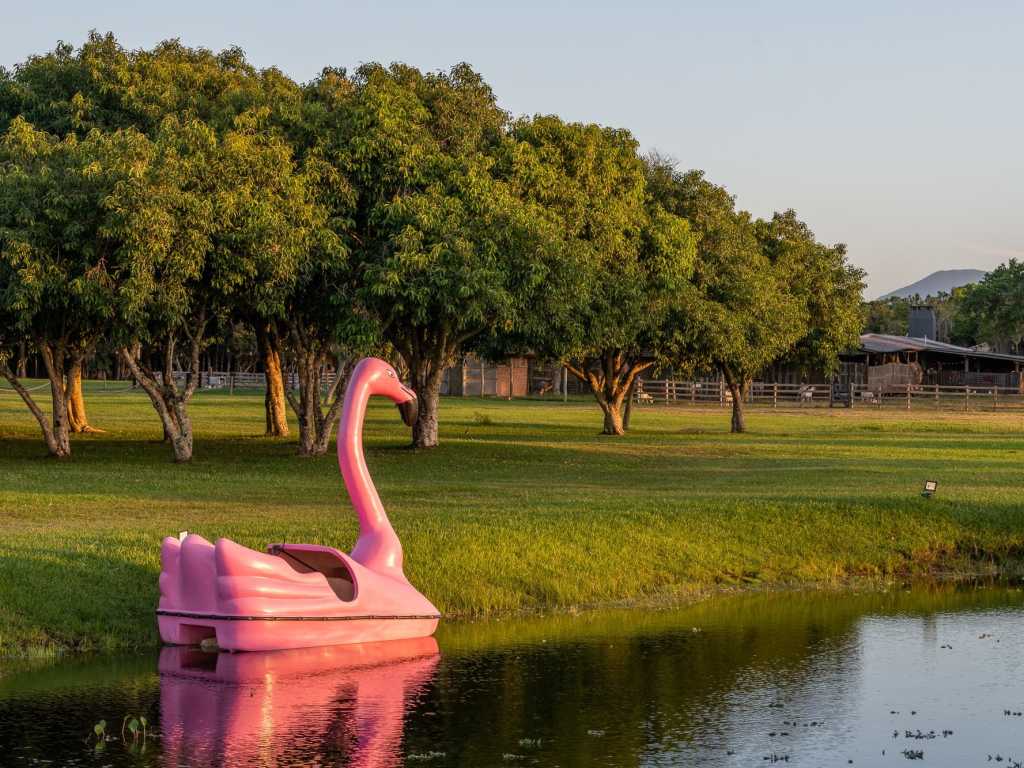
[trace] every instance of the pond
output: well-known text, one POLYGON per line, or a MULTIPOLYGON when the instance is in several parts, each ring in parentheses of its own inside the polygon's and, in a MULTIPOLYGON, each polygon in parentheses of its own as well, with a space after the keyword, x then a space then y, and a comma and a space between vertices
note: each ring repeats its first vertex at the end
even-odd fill
POLYGON ((147 655, 68 660, 55 663, 0 661, 0 765, 98 766, 607 766, 900 765, 920 759, 932 766, 1017 765, 1024 757, 1024 593, 1014 585, 945 584, 867 593, 778 593, 716 598, 684 609, 599 612, 541 618, 443 625, 436 639, 266 654, 211 654, 172 647, 147 655), (147 717, 147 738, 120 739, 124 716, 147 717), (96 746, 92 727, 102 718, 114 739, 96 746))

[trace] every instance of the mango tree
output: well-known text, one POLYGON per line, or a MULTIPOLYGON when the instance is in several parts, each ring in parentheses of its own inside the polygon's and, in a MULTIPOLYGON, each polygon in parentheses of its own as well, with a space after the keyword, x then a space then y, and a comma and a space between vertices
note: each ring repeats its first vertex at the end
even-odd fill
MULTIPOLYGON (((202 120, 219 138, 236 128, 237 117, 252 110, 272 108, 285 116, 295 111, 301 99, 300 88, 277 69, 259 70, 247 62, 241 50, 232 48, 219 52, 185 46, 175 39, 163 42, 150 49, 124 50, 113 36, 93 32, 79 49, 63 43, 47 54, 32 57, 9 72, 0 71, 0 127, 20 114, 44 130, 62 136, 73 134, 82 137, 94 129, 109 131, 132 127, 154 140, 167 117, 202 120)), ((266 408, 268 431, 273 434, 287 434, 279 348, 263 356, 268 387, 266 408)), ((235 313, 261 330, 267 324, 240 298, 235 313)), ((262 345, 274 344, 275 337, 262 345)))
POLYGON ((953 328, 953 333, 959 343, 972 344, 988 343, 999 348, 1018 348, 1024 336, 1024 262, 1011 259, 986 274, 980 282, 954 290, 954 297, 957 307, 953 328))
POLYGON ((784 356, 787 361, 807 368, 833 373, 837 370, 841 353, 857 346, 864 321, 862 302, 865 272, 849 263, 845 244, 826 245, 818 241, 808 226, 791 209, 775 215, 769 220, 757 220, 755 229, 762 251, 772 263, 789 293, 800 305, 804 323, 791 351, 784 356))
POLYGON ((81 364, 98 339, 109 330, 113 312, 115 246, 105 235, 104 199, 125 178, 119 167, 129 166, 147 144, 141 135, 106 136, 94 131, 81 140, 72 135, 62 139, 35 128, 21 118, 14 118, 0 142, 0 310, 8 343, 29 340, 42 358, 50 384, 51 408, 49 420, 9 366, 10 354, 0 360, 0 372, 18 392, 39 423, 50 454, 59 458, 71 455, 69 402, 74 402, 74 383, 80 381, 81 364))
POLYGON ((500 166, 516 194, 540 206, 552 223, 557 238, 541 300, 534 302, 524 335, 527 346, 539 354, 560 360, 570 373, 589 386, 604 415, 603 434, 623 435, 625 402, 638 376, 668 356, 674 342, 673 318, 687 311, 687 281, 693 268, 694 246, 687 221, 669 212, 648 195, 643 162, 637 155, 637 142, 627 131, 582 124, 569 124, 550 116, 516 122, 500 166))
POLYGON ((270 312, 279 311, 301 254, 305 253, 311 208, 306 205, 305 178, 295 171, 290 148, 277 136, 261 129, 261 113, 239 117, 235 129, 219 137, 204 122, 166 119, 146 162, 135 165, 131 182, 119 184, 106 203, 113 216, 107 232, 120 243, 117 254, 124 278, 118 285, 117 323, 121 343, 120 354, 155 407, 178 462, 191 460, 193 438, 188 406, 200 382, 200 356, 216 323, 224 324, 240 302, 270 312))
POLYGON ((771 363, 789 351, 804 332, 807 312, 785 282, 786 275, 765 255, 757 238, 755 223, 747 212, 736 210, 734 199, 725 189, 706 180, 701 171, 677 172, 672 164, 657 158, 650 158, 648 172, 652 193, 668 208, 688 219, 697 238, 697 256, 692 282, 692 310, 680 319, 677 331, 680 344, 677 353, 684 368, 716 371, 721 375, 729 391, 732 406, 731 431, 735 433, 746 431, 744 407, 753 378, 771 363))
POLYGON ((543 217, 516 195, 509 184, 494 178, 494 159, 505 138, 507 119, 484 80, 464 63, 447 72, 424 74, 410 67, 369 65, 359 69, 352 80, 355 86, 342 134, 350 178, 358 193, 351 236, 353 265, 362 306, 378 319, 383 336, 402 357, 418 399, 418 420, 413 432, 413 445, 423 449, 438 445, 438 405, 443 373, 480 336, 519 324, 545 274, 539 255, 546 240, 543 217))

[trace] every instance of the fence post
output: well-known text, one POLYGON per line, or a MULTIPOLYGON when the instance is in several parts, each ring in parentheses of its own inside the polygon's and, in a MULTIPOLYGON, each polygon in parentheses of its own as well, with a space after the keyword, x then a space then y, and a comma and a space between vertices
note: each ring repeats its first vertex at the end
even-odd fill
POLYGON ((906 386, 906 406, 908 411, 911 410, 911 385, 909 382, 906 386))
POLYGON ((993 410, 996 410, 998 406, 998 399, 997 395, 998 391, 998 386, 994 386, 992 390, 992 406, 993 410))
POLYGON ((935 384, 935 401, 937 410, 940 406, 940 399, 939 384, 935 384))
POLYGON ((696 386, 697 386, 695 381, 690 381, 690 393, 691 405, 695 405, 696 399, 696 386))
POLYGON ((778 384, 776 381, 773 385, 773 409, 777 409, 778 397, 778 384))
POLYGON ((965 412, 969 411, 969 401, 970 391, 969 386, 964 386, 965 399, 965 403, 964 408, 965 412))
POLYGON ((720 377, 719 382, 719 395, 720 407, 724 407, 725 403, 724 396, 724 379, 720 377))

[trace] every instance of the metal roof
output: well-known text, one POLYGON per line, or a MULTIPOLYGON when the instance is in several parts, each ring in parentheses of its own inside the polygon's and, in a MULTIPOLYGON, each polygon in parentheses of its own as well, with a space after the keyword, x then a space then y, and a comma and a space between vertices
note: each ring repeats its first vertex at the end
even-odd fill
POLYGON ((1024 356, 992 352, 940 342, 931 339, 883 334, 868 333, 860 336, 860 343, 862 351, 874 353, 890 353, 904 351, 928 351, 965 357, 993 359, 1024 363, 1024 356))

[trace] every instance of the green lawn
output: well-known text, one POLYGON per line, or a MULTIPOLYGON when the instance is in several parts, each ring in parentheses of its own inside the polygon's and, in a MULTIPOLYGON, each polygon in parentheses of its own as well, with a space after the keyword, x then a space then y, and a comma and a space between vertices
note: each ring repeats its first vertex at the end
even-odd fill
MULTIPOLYGON (((448 399, 442 405, 442 447, 427 453, 405 449, 408 436, 393 407, 382 402, 371 409, 367 426, 368 463, 406 551, 407 575, 448 615, 462 615, 686 597, 718 587, 839 582, 846 579, 947 569, 961 571, 1015 566, 1024 547, 1024 419, 1021 415, 824 410, 784 413, 751 411, 748 435, 730 436, 724 409, 639 408, 627 438, 599 437, 600 415, 594 403, 448 399), (939 480, 938 497, 926 501, 918 495, 925 478, 939 480)), ((262 394, 199 393, 192 407, 197 438, 192 465, 173 465, 153 409, 142 395, 90 382, 86 392, 90 419, 107 434, 74 437, 71 461, 49 460, 29 412, 9 390, 0 390, 0 650, 29 652, 152 645, 160 539, 184 529, 261 548, 274 540, 317 542, 349 548, 357 530, 332 455, 314 460, 297 458, 293 440, 262 438, 262 394)))

